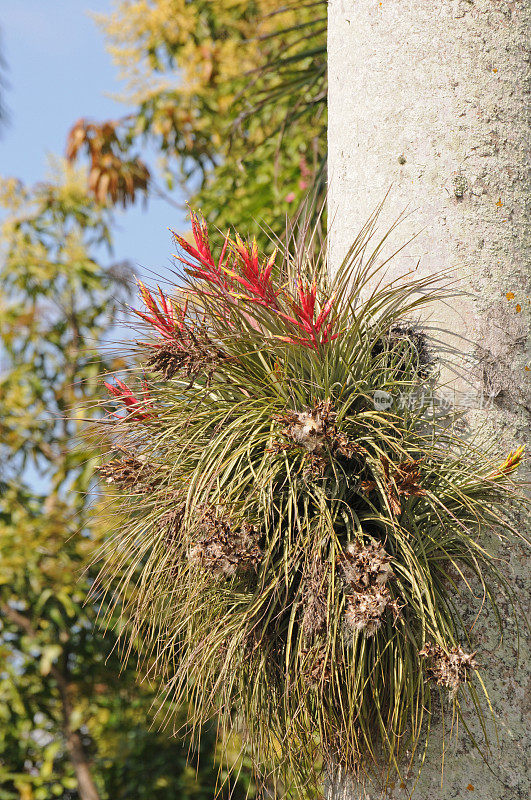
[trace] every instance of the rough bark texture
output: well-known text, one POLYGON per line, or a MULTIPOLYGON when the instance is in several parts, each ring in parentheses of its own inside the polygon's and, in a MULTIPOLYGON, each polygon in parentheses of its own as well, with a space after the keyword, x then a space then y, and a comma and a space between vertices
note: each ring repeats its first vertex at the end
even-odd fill
MULTIPOLYGON (((504 450, 524 441, 529 421, 529 366, 526 362, 526 319, 529 313, 528 257, 530 225, 525 203, 529 186, 527 108, 529 81, 527 54, 530 2, 519 0, 329 0, 329 179, 330 256, 332 267, 339 265, 361 225, 391 187, 381 223, 388 224, 407 207, 414 212, 394 235, 397 245, 422 230, 421 235, 393 262, 390 274, 394 277, 421 262, 420 270, 431 272, 454 268, 470 298, 440 310, 439 320, 452 331, 472 340, 480 365, 474 377, 478 394, 483 396, 487 406, 472 413, 473 420, 486 438, 504 450)), ((463 730, 445 752, 444 781, 441 787, 441 727, 438 723, 414 797, 424 800, 476 797, 486 800, 517 800, 530 797, 525 745, 530 700, 526 698, 529 656, 522 641, 520 659, 516 665, 516 636, 506 603, 507 613, 505 640, 499 648, 494 623, 487 615, 474 630, 481 649, 478 654, 499 723, 499 746, 494 738, 487 768, 463 730)), ((499 553, 507 562, 502 565, 521 600, 529 596, 523 553, 515 548, 499 553)), ((380 791, 338 776, 328 788, 328 797, 337 800, 381 797, 380 791)), ((391 787, 385 797, 406 798, 413 784, 410 780, 407 787, 391 787)), ((473 732, 481 738, 477 725, 473 724, 473 732)))

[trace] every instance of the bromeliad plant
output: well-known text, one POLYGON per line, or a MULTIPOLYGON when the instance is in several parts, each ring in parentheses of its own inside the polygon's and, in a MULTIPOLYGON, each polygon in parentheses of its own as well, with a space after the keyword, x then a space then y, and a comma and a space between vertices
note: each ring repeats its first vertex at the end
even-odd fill
POLYGON ((137 392, 120 382, 106 384, 118 409, 110 417, 114 453, 101 471, 103 480, 122 497, 125 518, 108 547, 105 570, 129 575, 122 586, 133 636, 141 638, 151 664, 174 703, 191 700, 193 725, 216 715, 222 729, 237 725, 260 764, 282 763, 304 785, 315 767, 340 764, 348 771, 370 773, 383 764, 404 774, 401 758, 408 749, 411 764, 430 713, 434 683, 447 690, 458 714, 463 690, 467 690, 481 715, 481 684, 471 642, 453 597, 478 581, 496 611, 492 582, 501 583, 495 564, 484 544, 484 533, 494 526, 514 534, 502 511, 514 490, 511 475, 523 456, 520 448, 500 465, 461 437, 449 418, 429 414, 424 406, 375 404, 375 396, 394 399, 435 387, 436 369, 424 334, 410 323, 420 309, 447 293, 439 277, 384 283, 383 240, 372 245, 377 214, 365 225, 337 276, 329 278, 325 262, 294 236, 280 256, 261 257, 256 244, 228 235, 214 257, 205 223, 192 213, 193 245, 176 235, 187 277, 174 299, 139 284, 145 310, 133 312, 146 333, 138 347, 146 376, 137 392))

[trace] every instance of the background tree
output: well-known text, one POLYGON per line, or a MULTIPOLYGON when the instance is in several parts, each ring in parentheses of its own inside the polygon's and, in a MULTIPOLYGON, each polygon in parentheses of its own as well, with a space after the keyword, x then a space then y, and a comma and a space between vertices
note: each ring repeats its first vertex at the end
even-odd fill
POLYGON ((122 669, 117 633, 104 635, 96 620, 106 609, 98 595, 86 602, 95 575, 91 564, 104 531, 94 526, 91 489, 99 448, 87 438, 82 417, 95 417, 90 404, 105 369, 123 367, 123 360, 106 351, 105 341, 128 294, 129 272, 125 265, 99 263, 111 243, 109 209, 86 196, 86 175, 57 166, 50 181, 28 188, 12 178, 1 182, 1 201, 10 211, 1 230, 3 294, 0 303, 3 361, 0 389, 1 490, 0 515, 0 798, 27 800, 99 800, 123 798, 211 798, 214 792, 218 769, 213 763, 213 736, 208 733, 202 743, 198 774, 193 763, 187 766, 188 744, 162 733, 150 684, 138 682, 133 665, 122 669), (82 403, 87 409, 73 413, 82 403))
POLYGON ((161 735, 149 732, 151 687, 134 687, 132 669, 120 675, 116 641, 92 630, 97 615, 105 613, 99 597, 82 606, 94 578, 89 566, 102 534, 94 528, 89 499, 98 450, 82 434, 84 420, 67 418, 72 406, 89 403, 102 370, 124 366, 120 359, 103 357, 105 338, 127 293, 127 270, 118 264, 104 270, 97 258, 110 243, 112 222, 107 204, 133 202, 138 194, 159 190, 141 156, 147 143, 163 157, 163 178, 170 190, 178 180, 197 193, 205 212, 220 225, 257 219, 282 233, 285 213, 294 207, 313 179, 324 174, 326 68, 323 3, 233 2, 187 4, 180 2, 121 3, 112 17, 101 21, 119 58, 131 65, 128 99, 135 110, 121 120, 96 125, 80 120, 69 138, 69 157, 73 160, 84 147, 91 158, 88 181, 71 169, 30 190, 12 178, 2 183, 2 203, 11 212, 2 230, 4 294, 1 303, 4 365, 1 396, 2 472, 1 524, 2 528, 1 641, 3 660, 0 711, 6 724, 0 742, 0 787, 5 797, 115 797, 196 796, 213 794, 212 738, 202 737, 203 765, 197 783, 185 767, 185 752, 161 735), (112 763, 101 754, 116 753, 112 763))
MULTIPOLYGON (((146 0, 140 3, 123 0, 112 15, 98 17, 108 38, 110 50, 129 83, 125 99, 134 109, 121 120, 96 126, 106 143, 107 160, 99 158, 95 166, 86 121, 80 119, 71 132, 68 151, 72 157, 86 144, 95 176, 113 165, 115 180, 122 160, 124 174, 129 174, 140 144, 150 143, 162 157, 162 175, 169 188, 181 181, 195 206, 201 207, 206 217, 223 230, 229 225, 248 230, 256 221, 282 235, 286 214, 292 211, 316 179, 323 192, 326 154, 326 8, 323 0, 296 3, 277 0, 198 2, 191 4, 182 0, 146 0), (110 147, 114 160, 107 155, 110 147)), ((153 175, 148 186, 157 191, 153 175)))

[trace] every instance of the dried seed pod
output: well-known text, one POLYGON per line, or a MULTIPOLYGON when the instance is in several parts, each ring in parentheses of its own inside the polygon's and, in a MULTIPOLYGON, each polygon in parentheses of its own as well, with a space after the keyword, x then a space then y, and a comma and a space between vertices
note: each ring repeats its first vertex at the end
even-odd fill
POLYGON ((429 677, 436 681, 438 685, 445 686, 451 690, 451 696, 455 696, 460 684, 467 681, 468 672, 477 668, 475 657, 476 653, 466 654, 459 644, 446 651, 437 643, 426 642, 425 646, 418 654, 427 660, 427 666, 426 670, 429 677))
POLYGON ((319 452, 322 448, 325 442, 325 429, 322 421, 318 416, 311 412, 291 412, 287 417, 289 424, 283 433, 289 438, 297 444, 303 447, 310 453, 319 452))
POLYGON ((361 447, 347 438, 345 434, 336 431, 332 439, 332 448, 335 453, 345 457, 345 458, 352 459, 357 454, 361 454, 365 451, 361 447))
POLYGON ((307 456, 306 463, 303 470, 303 479, 308 482, 309 482, 323 478, 327 465, 327 460, 323 455, 316 453, 308 453, 307 456))
POLYGON ((343 578, 350 588, 361 591, 370 586, 383 586, 394 575, 390 565, 391 557, 380 542, 372 541, 367 546, 359 542, 353 542, 348 545, 341 557, 340 566, 343 578))
POLYGON ((193 381, 200 374, 205 374, 209 382, 217 367, 226 357, 224 353, 211 342, 206 333, 199 333, 190 328, 183 332, 179 338, 159 346, 153 346, 153 351, 147 362, 147 366, 162 373, 165 379, 169 379, 180 373, 189 378, 193 381))
POLYGON ((381 624, 383 615, 391 601, 390 593, 387 587, 371 586, 362 591, 349 594, 344 614, 344 622, 347 629, 354 633, 363 631, 367 636, 371 636, 377 631, 381 624))
POLYGON ((342 555, 339 564, 345 587, 347 602, 344 614, 344 622, 347 629, 353 633, 362 631, 368 636, 373 635, 380 626, 385 612, 391 609, 395 622, 401 612, 397 600, 392 599, 387 583, 394 574, 390 565, 391 558, 381 543, 373 541, 366 545, 359 542, 349 544, 342 555))
POLYGON ((223 576, 231 577, 239 573, 246 573, 256 571, 263 555, 258 543, 260 537, 257 528, 244 522, 240 528, 235 530, 226 516, 216 516, 215 509, 205 508, 198 527, 201 532, 198 540, 191 548, 189 552, 190 561, 207 569, 217 577, 223 576))
POLYGON ((317 402, 313 409, 300 412, 296 411, 289 411, 275 419, 287 424, 281 433, 292 442, 294 446, 303 446, 311 455, 321 455, 327 447, 330 452, 349 458, 365 452, 363 448, 348 439, 345 434, 338 431, 336 425, 337 413, 333 410, 331 400, 317 402))
POLYGON ((316 556, 303 575, 302 582, 302 628, 305 635, 309 638, 322 634, 326 631, 327 615, 327 605, 329 574, 329 565, 320 558, 320 556, 316 556))
POLYGON ((128 456, 122 459, 113 459, 107 463, 99 467, 99 472, 100 476, 105 483, 109 485, 115 484, 118 488, 142 494, 152 490, 160 482, 160 478, 157 478, 155 469, 145 460, 129 454, 128 456))
POLYGON ((173 344, 169 343, 157 348, 150 356, 145 365, 155 371, 161 372, 165 379, 169 379, 175 376, 181 369, 185 361, 185 352, 173 344))

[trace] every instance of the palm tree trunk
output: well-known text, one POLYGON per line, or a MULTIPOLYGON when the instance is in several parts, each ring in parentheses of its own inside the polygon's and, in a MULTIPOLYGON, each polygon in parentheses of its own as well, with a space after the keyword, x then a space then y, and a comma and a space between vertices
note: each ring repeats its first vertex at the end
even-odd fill
MULTIPOLYGON (((488 441, 505 449, 523 442, 529 423, 529 366, 526 362, 526 314, 529 310, 528 256, 530 224, 526 211, 528 142, 526 111, 529 71, 526 54, 531 4, 518 0, 329 0, 329 242, 331 265, 337 268, 362 224, 391 187, 384 215, 389 224, 407 207, 414 211, 394 234, 397 245, 422 231, 406 250, 392 261, 389 278, 416 267, 429 272, 455 268, 470 299, 440 310, 440 323, 463 338, 462 350, 475 357, 475 370, 467 375, 474 383, 471 418, 488 441)), ((530 796, 523 763, 526 728, 523 701, 528 659, 522 651, 516 664, 517 639, 508 608, 505 641, 499 649, 495 626, 487 614, 473 629, 482 646, 481 663, 499 724, 499 744, 494 737, 487 767, 462 730, 444 755, 444 780, 441 786, 442 725, 437 723, 415 796, 422 800, 474 797, 509 800, 530 796)), ((381 797, 381 792, 339 774, 332 776, 327 791, 328 800, 356 800, 381 797)), ((521 597, 525 597, 525 564, 521 553, 500 548, 500 556, 508 560, 502 567, 521 597)), ((415 780, 409 779, 405 788, 397 781, 386 797, 406 798, 415 780)), ((481 730, 473 726, 473 732, 481 740, 481 730)))

